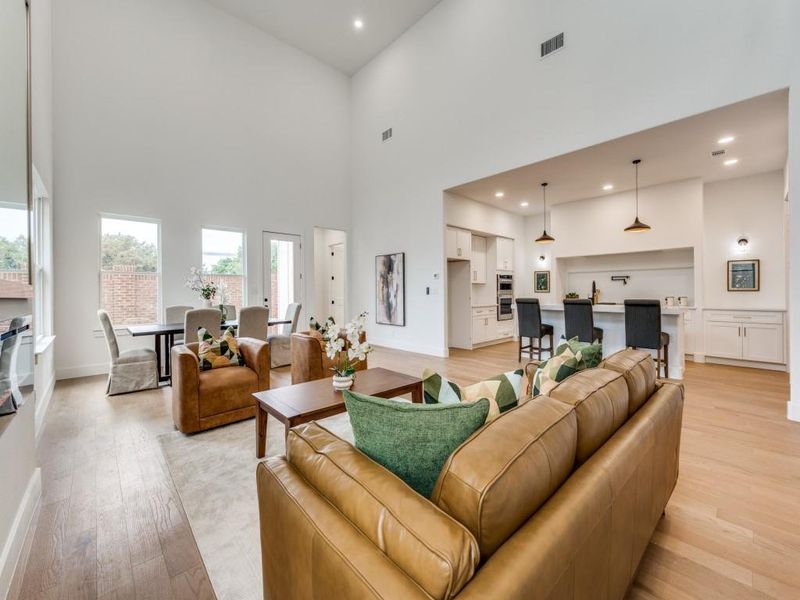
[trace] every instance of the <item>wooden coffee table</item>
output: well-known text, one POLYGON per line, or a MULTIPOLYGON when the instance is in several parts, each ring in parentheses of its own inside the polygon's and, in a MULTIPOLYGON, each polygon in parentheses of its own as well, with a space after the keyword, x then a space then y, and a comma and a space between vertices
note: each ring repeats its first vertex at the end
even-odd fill
MULTIPOLYGON (((287 437, 290 428, 303 423, 328 417, 346 411, 343 394, 333 389, 331 377, 313 381, 268 390, 253 394, 256 400, 256 458, 264 458, 266 449, 266 438, 268 414, 283 422, 287 437)), ((372 368, 357 372, 351 391, 384 398, 391 398, 411 393, 413 402, 421 403, 423 398, 422 379, 381 368, 372 368)))

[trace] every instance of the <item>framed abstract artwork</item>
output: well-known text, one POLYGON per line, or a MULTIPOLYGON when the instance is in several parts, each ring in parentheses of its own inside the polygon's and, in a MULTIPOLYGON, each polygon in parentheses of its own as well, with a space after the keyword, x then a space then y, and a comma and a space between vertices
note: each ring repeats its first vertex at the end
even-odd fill
POLYGON ((534 293, 550 293, 550 271, 534 271, 534 293))
POLYGON ((745 260, 731 260, 727 262, 727 290, 730 292, 737 292, 748 291, 752 292, 760 290, 760 259, 747 259, 745 260))
POLYGON ((376 323, 381 324, 399 326, 405 326, 405 253, 396 253, 376 256, 376 323))

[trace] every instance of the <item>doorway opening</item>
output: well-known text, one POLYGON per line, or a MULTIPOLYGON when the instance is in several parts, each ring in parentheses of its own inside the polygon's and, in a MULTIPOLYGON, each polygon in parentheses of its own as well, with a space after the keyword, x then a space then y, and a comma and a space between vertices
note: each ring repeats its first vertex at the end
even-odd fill
POLYGON ((303 272, 302 239, 300 235, 269 232, 263 232, 262 249, 262 261, 263 267, 262 280, 263 300, 264 304, 269 310, 269 318, 282 318, 286 316, 289 305, 293 303, 303 303, 304 294, 303 283, 303 272))
POLYGON ((333 317, 334 321, 339 324, 343 324, 348 320, 347 305, 347 233, 339 230, 315 227, 314 232, 314 296, 309 316, 314 316, 318 321, 323 322, 329 317, 333 317))

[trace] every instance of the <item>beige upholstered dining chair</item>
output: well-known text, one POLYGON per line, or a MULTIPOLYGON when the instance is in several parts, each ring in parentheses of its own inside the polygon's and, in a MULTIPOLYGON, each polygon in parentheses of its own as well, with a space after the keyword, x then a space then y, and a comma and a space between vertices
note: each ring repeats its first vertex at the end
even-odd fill
POLYGON ((241 309, 238 321, 238 336, 253 338, 260 340, 266 341, 268 336, 268 327, 269 311, 266 307, 260 306, 249 306, 241 309))
POLYGON ((155 350, 144 348, 120 351, 115 331, 109 315, 105 310, 98 310, 98 317, 101 323, 109 350, 110 358, 109 374, 106 394, 113 395, 155 388, 158 388, 158 374, 155 350))
MULTIPOLYGON (((167 324, 184 323, 185 313, 194 308, 188 305, 173 305, 165 308, 165 318, 164 322, 167 324)), ((176 335, 173 341, 174 344, 180 344, 184 343, 184 335, 176 335)))
POLYGON ((184 328, 184 335, 185 343, 194 343, 199 341, 197 333, 199 328, 203 327, 216 337, 219 336, 221 329, 221 318, 222 314, 220 310, 215 308, 192 309, 185 313, 184 328))
POLYGON ((290 322, 282 326, 281 333, 277 334, 269 335, 267 339, 270 345, 271 368, 283 366, 290 365, 292 361, 291 354, 291 336, 297 329, 298 320, 302 305, 298 303, 290 303, 287 308, 285 319, 290 322))

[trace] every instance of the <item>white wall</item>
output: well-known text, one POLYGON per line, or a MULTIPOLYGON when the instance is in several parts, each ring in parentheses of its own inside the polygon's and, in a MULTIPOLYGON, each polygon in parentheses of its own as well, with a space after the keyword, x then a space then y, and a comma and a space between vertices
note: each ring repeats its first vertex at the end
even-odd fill
MULTIPOLYGON (((402 251, 407 252, 407 328, 375 327, 371 338, 394 346, 441 353, 445 350, 444 295, 425 296, 425 289, 444 268, 442 190, 471 180, 544 159, 764 93, 800 83, 793 56, 800 53, 794 24, 800 19, 800 4, 787 0, 756 4, 745 0, 674 1, 655 4, 626 0, 604 3, 515 0, 444 0, 353 78, 353 228, 360 232, 353 240, 355 302, 373 303, 372 259, 378 253, 402 251), (538 60, 538 43, 560 31, 566 31, 566 49, 545 60, 538 60), (394 135, 389 143, 380 142, 380 131, 392 126, 394 135)), ((794 117, 794 134, 800 135, 800 125, 794 117)))
MULTIPOLYGON (((559 303, 565 292, 576 291, 583 296, 587 290, 567 289, 569 263, 564 258, 648 252, 681 248, 694 248, 693 290, 702 289, 703 205, 703 186, 699 178, 643 188, 639 191, 640 218, 653 228, 647 233, 628 233, 623 230, 634 220, 635 205, 634 192, 617 193, 553 206, 550 212, 550 233, 556 238, 555 242, 547 246, 528 245, 526 266, 529 274, 536 270, 551 270, 551 294, 537 294, 543 303, 559 303), (545 262, 538 261, 540 255, 545 255, 545 262)), ((526 218, 526 238, 532 241, 542 233, 542 216, 538 215, 526 218)), ((601 290, 609 288, 610 282, 597 283, 601 290)), ((702 297, 695 301, 702 306, 702 297)))
POLYGON ((786 308, 786 247, 784 239, 785 204, 784 199, 784 176, 782 171, 775 172, 711 183, 704 185, 704 262, 705 268, 704 295, 706 308, 754 308, 782 310, 786 308), (726 281, 727 260, 760 258, 761 282, 760 292, 728 292, 726 281), (741 235, 747 237, 750 243, 747 254, 740 254, 737 241, 741 235))
MULTIPOLYGON (((108 359, 104 340, 92 332, 98 329, 99 211, 161 219, 163 304, 200 303, 183 285, 187 269, 201 262, 201 227, 218 226, 245 229, 247 237, 248 297, 251 303, 261 303, 261 231, 301 233, 306 241, 305 273, 313 273, 313 251, 308 251, 315 224, 348 230, 350 223, 349 182, 349 80, 344 75, 204 2, 193 0, 105 2, 101 0, 77 0, 54 4, 54 48, 55 218, 57 371, 61 377, 104 371, 108 359)), ((152 345, 152 340, 126 338, 123 345, 152 345)), ((306 299, 314 298, 314 278, 306 278, 306 299)))

